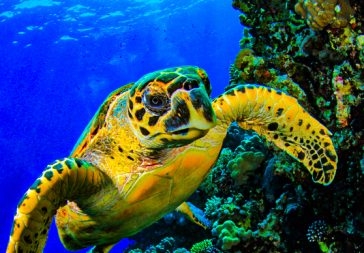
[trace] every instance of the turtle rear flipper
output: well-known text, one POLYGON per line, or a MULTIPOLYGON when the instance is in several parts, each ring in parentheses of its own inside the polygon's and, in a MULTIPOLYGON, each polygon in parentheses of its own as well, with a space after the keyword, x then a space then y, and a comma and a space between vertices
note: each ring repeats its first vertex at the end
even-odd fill
POLYGON ((330 138, 330 131, 303 109, 296 99, 280 91, 267 87, 255 85, 239 85, 227 91, 213 101, 213 105, 217 118, 222 124, 229 125, 232 121, 237 121, 240 127, 247 130, 251 129, 255 131, 260 135, 265 137, 300 162, 304 164, 311 174, 315 182, 327 185, 331 183, 335 175, 337 164, 337 156, 331 139, 330 138))
POLYGON ((28 190, 19 202, 12 229, 9 242, 7 249, 7 253, 18 252, 42 252, 47 238, 49 228, 53 218, 58 208, 65 205, 68 200, 72 200, 77 201, 78 198, 84 194, 90 195, 97 192, 107 183, 108 179, 102 172, 92 165, 86 162, 76 158, 67 158, 57 161, 46 168, 42 174, 33 184, 28 190))
POLYGON ((183 214, 187 218, 191 221, 205 229, 207 229, 212 226, 211 225, 210 221, 206 218, 202 210, 193 205, 192 203, 188 202, 183 202, 181 205, 176 208, 176 212, 177 211, 183 214))
POLYGON ((96 246, 92 248, 92 249, 87 252, 88 253, 107 253, 116 245, 114 244, 110 244, 108 245, 100 246, 96 246))

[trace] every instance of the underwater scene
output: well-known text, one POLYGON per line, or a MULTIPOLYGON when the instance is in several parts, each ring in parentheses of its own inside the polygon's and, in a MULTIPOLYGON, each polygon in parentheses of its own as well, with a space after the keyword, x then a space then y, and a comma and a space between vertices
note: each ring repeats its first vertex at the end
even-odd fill
POLYGON ((341 253, 364 253, 364 128, 364 6, 362 0, 287 0, 283 1, 239 0, 189 0, 183 1, 161 0, 88 0, 13 0, 0 2, 0 185, 0 252, 38 252, 215 253, 224 252, 341 253))

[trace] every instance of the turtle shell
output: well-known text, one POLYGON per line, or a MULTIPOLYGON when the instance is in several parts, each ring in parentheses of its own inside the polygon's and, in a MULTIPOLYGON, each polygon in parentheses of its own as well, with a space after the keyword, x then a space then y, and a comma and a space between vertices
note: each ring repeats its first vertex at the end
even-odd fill
POLYGON ((71 157, 80 157, 80 156, 89 144, 93 138, 98 132, 102 127, 105 120, 106 115, 109 109, 109 107, 116 98, 121 94, 127 91, 132 87, 134 83, 130 83, 117 89, 111 93, 109 95, 102 104, 97 111, 79 138, 76 144, 71 152, 71 157))

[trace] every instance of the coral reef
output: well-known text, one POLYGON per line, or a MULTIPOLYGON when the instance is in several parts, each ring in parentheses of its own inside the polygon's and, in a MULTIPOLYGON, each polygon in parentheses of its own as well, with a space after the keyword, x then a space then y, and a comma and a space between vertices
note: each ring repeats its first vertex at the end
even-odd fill
POLYGON ((343 127, 348 127, 352 107, 358 107, 363 101, 364 82, 361 78, 357 72, 354 76, 354 71, 348 61, 344 61, 341 65, 334 66, 332 81, 333 89, 335 90, 334 95, 335 93, 337 103, 336 106, 336 114, 337 122, 338 126, 343 127))
POLYGON ((233 179, 236 185, 240 185, 245 184, 248 179, 249 174, 251 175, 261 164, 264 160, 265 157, 263 153, 259 152, 256 152, 249 151, 241 153, 228 163, 228 167, 231 171, 231 176, 233 179))
POLYGON ((230 171, 231 178, 234 180, 235 185, 239 186, 247 182, 249 178, 262 163, 265 159, 265 154, 261 151, 254 147, 253 143, 260 143, 262 146, 263 144, 257 134, 253 134, 253 135, 241 141, 241 143, 234 151, 235 157, 228 162, 227 166, 230 171))
MULTIPOLYGON (((327 26, 320 32, 316 32, 305 25, 305 21, 298 18, 294 11, 295 6, 302 4, 291 1, 278 2, 242 1, 233 1, 233 6, 241 11, 240 21, 244 26, 244 36, 240 43, 241 50, 238 54, 237 58, 230 68, 231 86, 244 83, 258 83, 281 89, 294 96, 317 117, 321 118, 325 124, 340 128, 350 125, 352 119, 356 118, 359 107, 363 104, 363 31, 363 10, 358 1, 352 1, 351 6, 345 1, 340 1, 337 5, 342 6, 340 13, 350 13, 350 20, 341 28, 327 26), (333 106, 338 109, 332 110, 333 106), (346 95, 350 92, 350 96, 346 95)), ((316 8, 320 8, 321 4, 305 1, 306 4, 313 4, 316 8)), ((323 6, 328 7, 330 1, 321 1, 323 6)), ((326 17, 320 10, 316 12, 326 17)))
POLYGON ((317 30, 321 30, 330 25, 333 28, 342 28, 347 26, 350 20, 351 15, 353 15, 353 10, 348 0, 299 0, 295 7, 295 11, 303 17, 301 18, 306 19, 309 26, 313 29, 317 30))
MULTIPOLYGON (((155 246, 151 246, 149 247, 144 251, 140 249, 135 249, 128 251, 131 253, 164 253, 164 252, 168 253, 172 253, 174 249, 175 240, 171 237, 166 237, 160 241, 160 243, 155 246)), ((178 252, 185 252, 181 249, 178 249, 178 252)))
POLYGON ((279 233, 277 233, 276 228, 280 226, 283 221, 280 217, 283 217, 282 212, 285 212, 287 200, 285 194, 283 194, 277 201, 276 205, 263 221, 256 226, 256 230, 252 231, 248 226, 244 226, 238 227, 233 221, 229 220, 220 225, 216 221, 212 230, 212 234, 218 237, 218 243, 223 250, 229 250, 234 248, 239 249, 243 249, 249 252, 266 252, 265 249, 269 248, 271 251, 276 250, 280 250, 280 241, 281 241, 279 233), (264 242, 265 245, 258 248, 256 247, 258 242, 260 243, 264 242))
POLYGON ((294 96, 313 115, 327 126, 333 134, 333 141, 339 157, 338 172, 333 183, 326 187, 312 183, 309 173, 295 160, 251 132, 241 130, 235 123, 230 127, 217 163, 198 190, 189 200, 202 210, 213 226, 206 230, 193 224, 177 213, 170 214, 160 221, 132 238, 137 242, 128 252, 149 252, 163 246, 169 252, 364 252, 364 215, 361 202, 364 196, 364 91, 364 6, 360 0, 291 0, 285 1, 233 0, 231 6, 241 12, 240 20, 244 37, 240 40, 240 50, 230 68, 230 82, 226 89, 242 84, 256 83, 280 89, 294 96), (174 237, 173 246, 159 245, 165 237, 174 237), (136 246, 145 251, 135 251, 136 246))

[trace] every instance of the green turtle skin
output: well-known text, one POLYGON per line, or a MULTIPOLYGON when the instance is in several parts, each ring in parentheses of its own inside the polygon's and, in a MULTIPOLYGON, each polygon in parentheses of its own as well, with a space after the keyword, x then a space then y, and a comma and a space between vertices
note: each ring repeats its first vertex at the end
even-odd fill
MULTIPOLYGON (((275 144, 303 164, 311 174, 315 182, 327 185, 331 183, 336 173, 337 156, 330 137, 330 132, 302 108, 294 98, 280 91, 257 85, 241 85, 227 91, 212 101, 210 100, 211 86, 205 71, 195 66, 185 66, 161 70, 145 75, 135 83, 121 87, 109 95, 84 131, 69 157, 57 161, 46 168, 42 174, 29 189, 19 203, 8 245, 7 252, 43 252, 52 218, 56 214, 56 222, 61 241, 68 250, 76 250, 95 245, 93 252, 109 252, 113 245, 123 238, 133 235, 152 224, 176 208, 192 216, 192 208, 185 202, 205 178, 217 160, 229 125, 235 121, 244 129, 251 129, 275 144)), ((196 223, 200 222, 196 218, 192 217, 196 223)))

